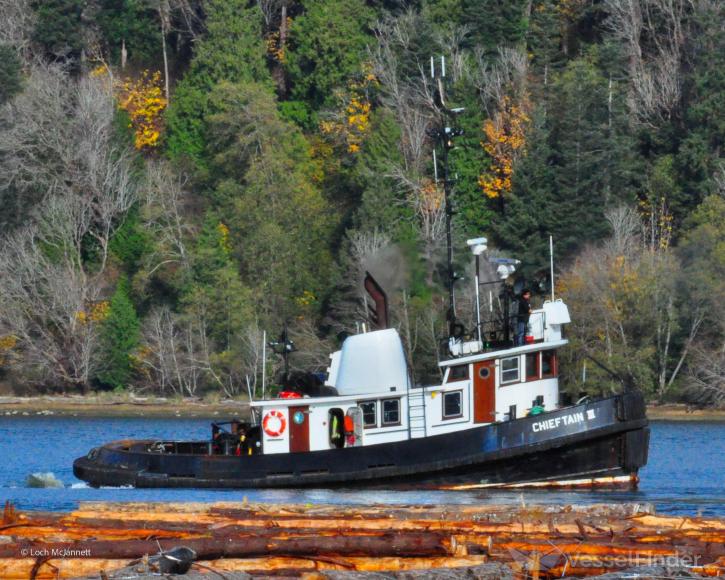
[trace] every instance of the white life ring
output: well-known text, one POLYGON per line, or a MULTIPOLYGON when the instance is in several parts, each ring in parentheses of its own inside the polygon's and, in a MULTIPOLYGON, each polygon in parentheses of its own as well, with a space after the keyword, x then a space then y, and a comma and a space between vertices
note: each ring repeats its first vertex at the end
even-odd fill
POLYGON ((271 410, 263 417, 262 426, 266 434, 271 437, 278 437, 283 434, 286 428, 286 420, 284 415, 279 410, 271 410))

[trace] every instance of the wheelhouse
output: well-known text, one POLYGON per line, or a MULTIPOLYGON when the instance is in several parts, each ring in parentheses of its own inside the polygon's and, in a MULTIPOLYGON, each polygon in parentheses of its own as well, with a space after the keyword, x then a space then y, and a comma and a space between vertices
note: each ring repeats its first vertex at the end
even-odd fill
POLYGON ((402 343, 397 331, 389 329, 363 333, 348 337, 341 350, 332 354, 326 383, 336 394, 331 396, 284 398, 256 401, 251 404, 261 428, 263 454, 297 453, 375 445, 460 431, 492 423, 514 420, 538 412, 553 411, 559 407, 559 391, 557 349, 568 343, 562 336, 562 325, 569 322, 568 310, 562 301, 547 302, 532 314, 526 345, 489 348, 481 341, 456 342, 449 345, 450 356, 439 363, 443 380, 438 385, 412 386, 402 343))

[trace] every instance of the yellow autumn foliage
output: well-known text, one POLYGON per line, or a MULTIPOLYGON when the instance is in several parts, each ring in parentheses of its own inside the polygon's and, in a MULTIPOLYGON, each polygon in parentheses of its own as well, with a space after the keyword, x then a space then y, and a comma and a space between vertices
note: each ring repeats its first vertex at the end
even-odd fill
POLYGON ((90 310, 90 317, 91 321, 96 322, 100 322, 104 320, 108 317, 110 310, 110 305, 109 301, 101 301, 93 304, 90 310))
POLYGON ((485 138, 481 143, 482 147, 490 156, 492 160, 487 172, 479 176, 478 183, 487 197, 491 199, 497 198, 510 191, 512 186, 513 165, 517 158, 524 152, 526 143, 525 135, 530 119, 527 113, 528 103, 525 99, 520 105, 513 104, 509 97, 504 97, 500 110, 495 114, 493 119, 486 120, 483 127, 485 138))
POLYGON ((588 3, 583 0, 560 0, 556 5, 556 10, 563 19, 571 21, 576 21, 580 16, 584 9, 588 8, 588 3))
POLYGON ((109 74, 109 70, 107 66, 104 64, 99 64, 89 73, 91 77, 100 77, 109 74))
POLYGON ((673 232, 673 217, 669 210, 665 197, 661 197, 657 200, 643 199, 638 202, 638 210, 643 222, 646 226, 651 241, 659 250, 667 250, 670 244, 673 232))
POLYGON ((295 298, 296 304, 301 307, 305 307, 313 305, 317 299, 314 293, 306 289, 301 295, 295 298))
POLYGON ((109 301, 101 301, 91 304, 87 309, 78 311, 75 314, 75 319, 82 325, 89 323, 100 323, 108 317, 110 310, 110 305, 109 301))
POLYGON ((428 215, 435 215, 441 208, 445 199, 444 193, 441 187, 432 180, 426 179, 424 181, 420 191, 420 196, 421 210, 428 215))
POLYGON ((226 253, 230 253, 232 251, 232 247, 230 239, 230 231, 228 227, 224 223, 220 222, 217 226, 217 230, 220 236, 220 246, 226 253))
POLYGON ((0 351, 5 351, 10 350, 16 346, 17 342, 17 338, 12 335, 8 335, 0 337, 0 351))
POLYGON ((163 94, 161 74, 159 71, 151 72, 146 69, 138 79, 125 78, 117 87, 118 101, 119 108, 127 112, 130 118, 130 125, 134 132, 134 145, 137 150, 149 150, 158 146, 163 125, 163 112, 168 104, 163 94))
POLYGON ((379 83, 372 71, 372 65, 364 63, 362 67, 362 74, 359 80, 354 80, 349 83, 347 89, 339 95, 343 103, 343 112, 333 120, 325 120, 320 122, 320 129, 323 134, 336 138, 345 144, 347 152, 353 154, 359 151, 364 139, 370 131, 370 115, 372 107, 368 94, 370 89, 379 83))
MULTIPOLYGON (((281 42, 280 31, 276 30, 267 34, 265 41, 267 52, 273 59, 282 64, 286 63, 286 48, 285 44, 281 42)), ((289 31, 293 20, 288 16, 286 19, 286 27, 289 31)))
POLYGON ((0 366, 4 365, 6 361, 6 354, 14 348, 17 344, 17 338, 12 335, 7 335, 3 336, 0 336, 0 366))

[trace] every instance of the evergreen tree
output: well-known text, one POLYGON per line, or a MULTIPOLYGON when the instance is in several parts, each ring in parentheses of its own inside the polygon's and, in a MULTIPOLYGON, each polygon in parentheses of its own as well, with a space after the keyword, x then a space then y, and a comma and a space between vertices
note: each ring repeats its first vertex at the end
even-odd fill
POLYGON ((31 5, 35 13, 35 27, 33 33, 33 39, 45 52, 51 60, 63 59, 76 62, 80 59, 81 52, 85 45, 83 19, 83 13, 86 3, 82 0, 32 0, 31 5))
POLYGON ((290 45, 286 66, 292 86, 291 90, 293 98, 310 102, 314 108, 333 105, 334 89, 343 86, 346 80, 359 73, 361 63, 364 59, 366 46, 374 40, 368 34, 369 27, 373 24, 374 12, 357 0, 309 0, 304 3, 305 13, 293 20, 290 29, 290 45))
POLYGON ((134 207, 128 213, 123 223, 116 231, 110 241, 109 245, 109 249, 112 254, 121 261, 126 268, 128 272, 132 272, 137 268, 142 257, 148 250, 152 242, 149 235, 144 231, 139 214, 138 207, 134 207))
POLYGON ((591 58, 585 57, 570 62, 555 81, 553 105, 555 109, 550 112, 556 169, 557 213, 561 222, 559 244, 565 255, 570 255, 586 241, 599 239, 607 233, 607 226, 603 216, 607 206, 626 200, 633 201, 635 192, 632 141, 621 131, 619 117, 610 105, 610 82, 601 75, 591 58))
POLYGON ((536 81, 532 86, 532 92, 543 99, 548 99, 548 90, 555 73, 562 65, 564 57, 561 51, 562 38, 561 33, 561 16, 557 3, 552 0, 539 0, 532 3, 530 23, 526 36, 527 50, 531 57, 531 66, 536 75, 536 81))
POLYGON ((128 295, 128 282, 121 278, 111 299, 107 317, 101 322, 100 358, 102 362, 97 377, 101 383, 112 388, 124 388, 128 386, 131 380, 133 370, 131 356, 139 346, 139 322, 135 308, 128 295))
POLYGON ((193 252, 191 279, 184 290, 181 302, 187 315, 197 319, 203 318, 206 339, 212 344, 212 352, 223 353, 239 348, 238 336, 251 318, 251 303, 249 291, 242 283, 238 270, 232 255, 233 248, 229 229, 224 220, 211 211, 206 214, 202 228, 193 252))
POLYGON ((271 90, 263 85, 248 83, 244 84, 221 84, 210 97, 214 109, 219 112, 210 117, 210 150, 214 153, 211 174, 216 184, 210 196, 221 215, 228 216, 233 254, 240 265, 243 278, 255 291, 255 298, 267 314, 273 314, 282 320, 295 311, 296 301, 312 298, 318 302, 329 286, 331 262, 330 235, 336 225, 335 217, 316 184, 316 167, 311 158, 309 145, 297 127, 281 119, 271 90))
POLYGON ((421 3, 421 12, 427 21, 435 25, 436 24, 444 25, 462 21, 463 17, 462 10, 462 0, 423 0, 421 3))
POLYGON ((382 108, 374 112, 371 119, 371 133, 363 145, 358 163, 355 169, 356 179, 362 192, 353 220, 353 226, 361 231, 372 232, 376 231, 388 233, 396 240, 400 237, 402 228, 412 220, 411 212, 401 196, 394 182, 389 176, 391 163, 400 163, 400 155, 398 147, 401 132, 389 110, 382 108))
POLYGON ((527 10, 529 2, 525 0, 509 0, 503 2, 499 0, 461 0, 461 19, 460 24, 472 27, 469 43, 473 46, 482 47, 488 51, 493 51, 500 46, 518 45, 524 41, 528 26, 527 10))
POLYGON ((219 82, 260 82, 273 86, 266 64, 266 48, 262 37, 263 21, 261 10, 257 4, 250 5, 246 0, 211 0, 206 8, 206 36, 198 43, 189 71, 179 83, 167 113, 168 135, 168 150, 173 158, 188 157, 198 164, 204 164, 205 132, 205 118, 214 111, 209 102, 209 93, 219 82))
POLYGON ((10 46, 0 45, 0 106, 14 97, 22 89, 21 65, 20 61, 15 51, 10 46))
POLYGON ((561 200, 557 198, 556 175, 553 163, 553 152, 549 144, 550 132, 543 109, 539 108, 532 116, 532 122, 527 138, 526 155, 516 164, 512 181, 512 192, 508 199, 505 214, 497 219, 493 229, 497 246, 509 251, 517 259, 522 261, 522 274, 529 275, 544 267, 548 263, 549 243, 549 235, 554 235, 557 240, 566 234, 565 229, 570 225, 558 215, 557 207, 561 200))
MULTIPOLYGON (((676 252, 679 256, 682 270, 680 277, 680 300, 687 306, 679 309, 684 320, 680 324, 686 333, 692 328, 693 320, 701 316, 703 320, 703 327, 699 334, 699 340, 705 355, 715 361, 722 356, 722 347, 725 336, 725 322, 720 314, 720 308, 725 292, 725 200, 721 195, 713 194, 706 197, 703 201, 687 219, 685 225, 687 230, 676 252)), ((688 338, 680 336, 680 340, 684 342, 688 338)))
POLYGON ((713 178, 723 166, 725 143, 725 115, 721 112, 725 101, 725 36, 722 30, 722 23, 725 16, 725 6, 721 3, 705 3, 698 11, 696 34, 692 37, 693 53, 684 89, 685 114, 684 123, 684 136, 675 158, 678 180, 682 187, 682 195, 671 204, 676 223, 681 222, 708 193, 714 193, 717 187, 713 178))
POLYGON ((99 0, 95 20, 101 31, 103 40, 109 49, 112 61, 116 63, 120 62, 121 44, 125 44, 130 60, 137 63, 152 63, 157 60, 161 49, 161 37, 160 26, 157 21, 157 13, 152 4, 144 0, 99 0))
POLYGON ((482 191, 478 181, 481 168, 489 165, 490 159, 481 146, 485 116, 480 109, 480 103, 471 86, 456 91, 456 95, 462 95, 455 103, 465 107, 465 113, 455 118, 455 127, 464 130, 463 135, 455 139, 455 147, 449 153, 450 174, 455 180, 452 197, 452 202, 455 213, 453 224, 460 237, 477 237, 489 231, 494 215, 494 211, 482 191))

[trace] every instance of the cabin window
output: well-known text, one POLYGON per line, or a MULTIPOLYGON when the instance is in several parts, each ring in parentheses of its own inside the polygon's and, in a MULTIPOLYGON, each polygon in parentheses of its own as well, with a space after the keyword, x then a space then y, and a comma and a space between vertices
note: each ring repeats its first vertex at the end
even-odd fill
POLYGON ((455 391, 444 393, 443 398, 443 419, 448 419, 457 418, 462 416, 462 391, 455 391))
POLYGON ((400 399, 388 399, 386 400, 382 400, 382 426, 396 425, 400 424, 400 399))
POLYGON ((377 401, 366 401, 358 403, 358 405, 362 412, 363 418, 363 424, 365 428, 372 428, 377 427, 377 401))
POLYGON ((557 376, 557 363, 555 351, 552 350, 542 351, 542 376, 547 377, 552 377, 557 376))
POLYGON ((537 380, 539 377, 539 352, 535 353, 530 353, 526 354, 526 380, 537 380))
POLYGON ((519 381, 519 356, 501 359, 501 383, 509 383, 519 381))
POLYGON ((468 364, 464 365, 458 365, 450 367, 448 377, 446 382, 449 383, 468 379, 468 364))

